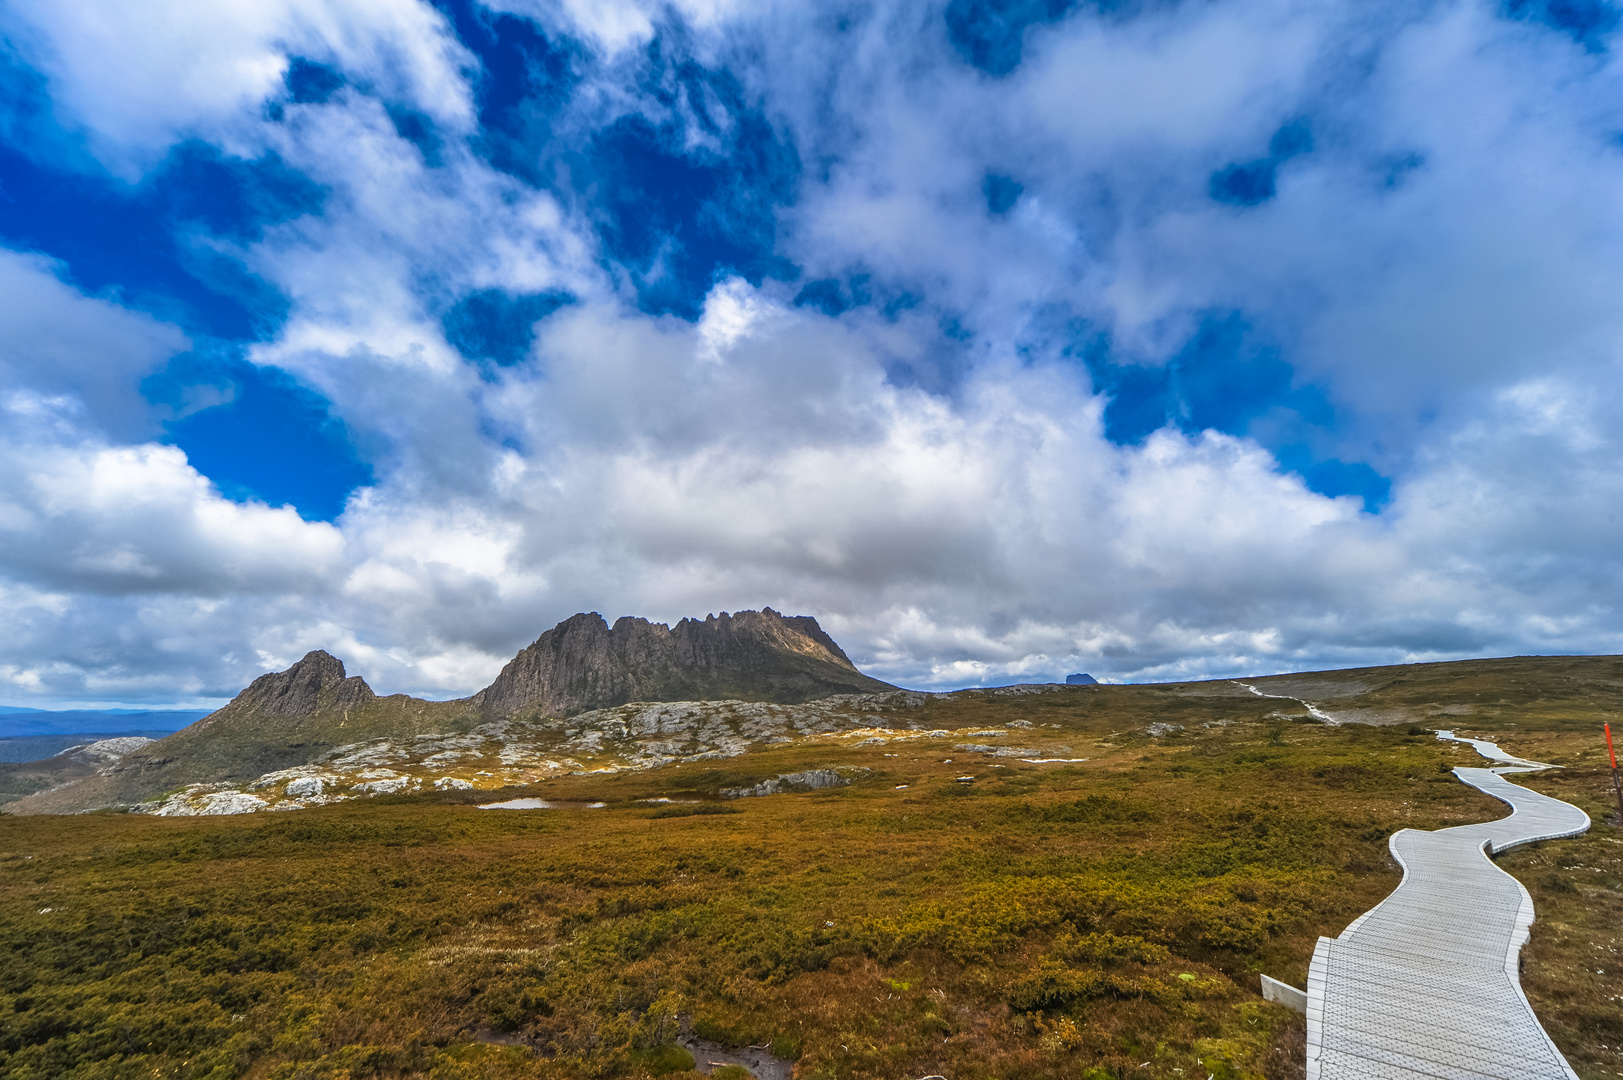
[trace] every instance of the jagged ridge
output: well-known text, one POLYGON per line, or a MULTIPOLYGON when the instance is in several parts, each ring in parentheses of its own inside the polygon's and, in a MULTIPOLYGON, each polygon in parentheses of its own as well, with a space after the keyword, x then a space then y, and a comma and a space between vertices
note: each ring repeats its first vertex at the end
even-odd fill
POLYGON ((371 702, 377 697, 361 676, 347 677, 343 662, 322 650, 315 650, 284 672, 267 674, 256 679, 227 706, 211 716, 227 720, 234 714, 254 712, 267 716, 303 717, 325 709, 342 709, 371 702))
POLYGON ((862 674, 811 616, 787 617, 769 608, 680 621, 674 629, 639 618, 621 617, 611 629, 598 613, 580 613, 559 624, 517 655, 474 701, 489 717, 527 714, 566 715, 638 701, 744 700, 795 704, 836 694, 885 692, 897 688, 862 674))

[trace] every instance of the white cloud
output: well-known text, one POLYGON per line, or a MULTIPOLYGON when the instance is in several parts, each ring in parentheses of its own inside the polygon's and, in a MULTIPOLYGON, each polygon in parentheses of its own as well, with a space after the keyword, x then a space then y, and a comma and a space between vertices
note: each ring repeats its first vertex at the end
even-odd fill
POLYGON ((509 12, 533 19, 547 26, 561 26, 612 56, 646 43, 654 31, 654 20, 661 12, 657 5, 629 0, 498 0, 490 6, 493 10, 509 12))
POLYGON ((137 388, 139 381, 189 344, 179 330, 101 299, 87 297, 57 277, 58 268, 39 256, 0 249, 0 387, 10 391, 13 422, 53 411, 45 403, 54 398, 85 414, 94 426, 129 438, 152 433, 152 421, 137 388))
MULTIPOLYGON (((1027 33, 1025 65, 997 81, 953 57, 936 9, 889 9, 831 35, 817 7, 689 13, 698 50, 735 61, 747 93, 793 130, 805 165, 797 205, 783 209, 784 250, 814 277, 859 269, 918 303, 891 316, 863 307, 834 319, 789 304, 795 285, 721 281, 696 325, 633 311, 576 205, 494 171, 454 137, 471 100, 461 55, 426 5, 218 6, 184 27, 168 7, 143 21, 92 3, 30 13, 56 98, 122 161, 150 157, 190 131, 270 149, 333 190, 324 215, 273 229, 242 256, 293 300, 290 323, 252 358, 287 368, 327 395, 380 473, 334 525, 304 523, 291 510, 227 502, 153 431, 138 380, 186 344, 177 330, 70 288, 38 257, 0 253, 6 401, 0 444, 0 596, 19 616, 0 658, 0 683, 23 697, 203 697, 325 646, 386 691, 467 694, 486 682, 515 648, 577 609, 669 619, 765 604, 814 615, 874 673, 913 686, 1052 676, 1178 677, 1497 652, 1619 650, 1619 289, 1621 154, 1609 142, 1617 62, 1467 3, 1388 12, 1268 1, 1103 18, 1087 14, 1027 33), (1137 447, 1110 444, 1084 367, 1062 350, 1078 327, 1109 332, 1122 360, 1162 364, 1211 309, 1237 309, 1341 414, 1326 436, 1347 459, 1373 461, 1395 477, 1392 505, 1378 516, 1311 491, 1253 440, 1162 430, 1137 447), (297 49, 400 87, 448 125, 443 167, 429 170, 374 100, 358 92, 267 125, 257 107, 297 49), (546 319, 527 362, 482 372, 446 343, 439 318, 454 297, 492 288, 569 291, 581 300, 546 319), (1262 156, 1275 129, 1306 116, 1316 148, 1280 168, 1276 199, 1248 209, 1214 204, 1206 187, 1214 168, 1262 156), (988 215, 980 183, 989 170, 1016 177, 1025 193, 1007 215, 988 215), (140 45, 112 57, 113 35, 140 45)), ((581 112, 559 121, 565 138, 587 138, 591 117, 636 103, 628 74, 659 13, 648 7, 548 7, 616 61, 590 69, 581 112)))
POLYGON ((261 102, 277 93, 292 54, 334 63, 395 99, 409 101, 444 123, 465 129, 471 118, 471 99, 461 70, 469 61, 435 10, 415 0, 221 0, 206 4, 167 0, 131 5, 111 0, 75 0, 62 3, 11 6, 2 24, 50 80, 54 99, 70 124, 83 126, 106 164, 129 176, 160 157, 171 142, 193 135, 235 142, 249 135, 261 102))
MULTIPOLYGON (((1551 381, 1506 392, 1499 416, 1439 447, 1435 479, 1412 480, 1383 520, 1308 491, 1253 444, 1223 436, 1161 433, 1139 448, 1112 448, 1098 436, 1098 405, 1070 367, 1051 364, 984 369, 972 378, 957 403, 882 383, 865 343, 829 319, 775 309, 714 360, 698 328, 580 310, 548 336, 548 377, 495 387, 491 404, 537 437, 532 454, 487 453, 485 482, 457 498, 405 470, 355 502, 336 528, 219 500, 170 448, 62 452, 29 466, 29 484, 8 491, 15 536, 38 538, 32 559, 12 558, 11 570, 67 596, 67 612, 36 620, 35 648, 99 608, 156 627, 189 605, 223 655, 203 682, 224 686, 318 646, 337 650, 384 689, 461 694, 483 685, 514 647, 577 608, 667 618, 764 604, 817 614, 875 673, 911 684, 1051 675, 1082 666, 1101 674, 1180 675, 1425 654, 1427 636, 1469 651, 1507 641, 1565 647, 1614 633, 1570 583, 1505 580, 1527 546, 1566 547, 1570 567, 1605 576, 1605 526, 1577 544, 1569 521, 1548 522, 1500 550, 1472 551, 1477 533, 1504 538, 1533 489, 1574 507, 1616 485, 1604 471, 1499 475, 1496 456, 1511 437, 1540 440, 1604 428, 1594 405, 1551 381), (781 395, 780 365, 799 358, 798 394, 781 395), (619 411, 581 412, 620 387, 619 411)), ((176 650, 199 648, 198 633, 170 633, 176 650)), ((167 663, 200 666, 182 652, 167 663)))
POLYGON ((8 563, 59 589, 118 595, 150 591, 193 593, 200 596, 297 590, 324 584, 342 553, 343 539, 333 525, 304 522, 292 508, 236 503, 222 498, 209 481, 190 467, 180 449, 154 444, 108 447, 86 440, 69 447, 9 442, 0 445, 5 460, 3 496, 7 505, 8 563))
POLYGON ((1024 64, 1012 81, 1009 114, 1025 114, 1037 138, 1071 151, 1067 164, 1085 169, 1100 164, 1087 159, 1096 154, 1180 151, 1208 152, 1214 146, 1257 156, 1299 97, 1327 33, 1339 29, 1344 16, 1324 5, 1264 1, 1245 5, 1213 5, 1183 9, 1168 7, 1125 22, 1081 18, 1059 28, 1032 33, 1024 64))

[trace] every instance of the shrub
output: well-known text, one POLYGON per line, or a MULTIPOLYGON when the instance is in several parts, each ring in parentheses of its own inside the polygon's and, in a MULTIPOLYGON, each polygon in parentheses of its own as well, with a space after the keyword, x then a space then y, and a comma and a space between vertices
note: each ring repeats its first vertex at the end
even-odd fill
POLYGON ((669 1043, 636 1052, 632 1058, 655 1077, 669 1074, 690 1071, 695 1068, 696 1061, 692 1053, 685 1048, 675 1043, 669 1043))

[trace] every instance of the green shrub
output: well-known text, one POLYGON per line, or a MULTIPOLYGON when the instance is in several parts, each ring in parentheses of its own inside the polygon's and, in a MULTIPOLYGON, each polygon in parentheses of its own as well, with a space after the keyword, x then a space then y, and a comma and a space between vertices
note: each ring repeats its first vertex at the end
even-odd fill
POLYGON ((693 1070, 697 1064, 693 1054, 683 1047, 674 1043, 669 1043, 636 1052, 632 1058, 654 1076, 659 1076, 693 1070))

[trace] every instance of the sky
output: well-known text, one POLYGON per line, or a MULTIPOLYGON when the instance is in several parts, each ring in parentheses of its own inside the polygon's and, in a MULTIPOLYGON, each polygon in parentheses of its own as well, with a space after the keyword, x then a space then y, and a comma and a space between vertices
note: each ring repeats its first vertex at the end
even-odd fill
POLYGON ((763 606, 816 617, 868 674, 924 690, 1055 679, 1084 670, 1106 681, 1161 681, 1495 655, 1623 652, 1623 68, 1619 10, 1603 0, 1092 0, 902 2, 678 0, 147 0, 0 2, 0 703, 37 707, 216 705, 255 677, 324 647, 380 691, 458 697, 484 687, 516 650, 577 610, 663 621, 763 606))

